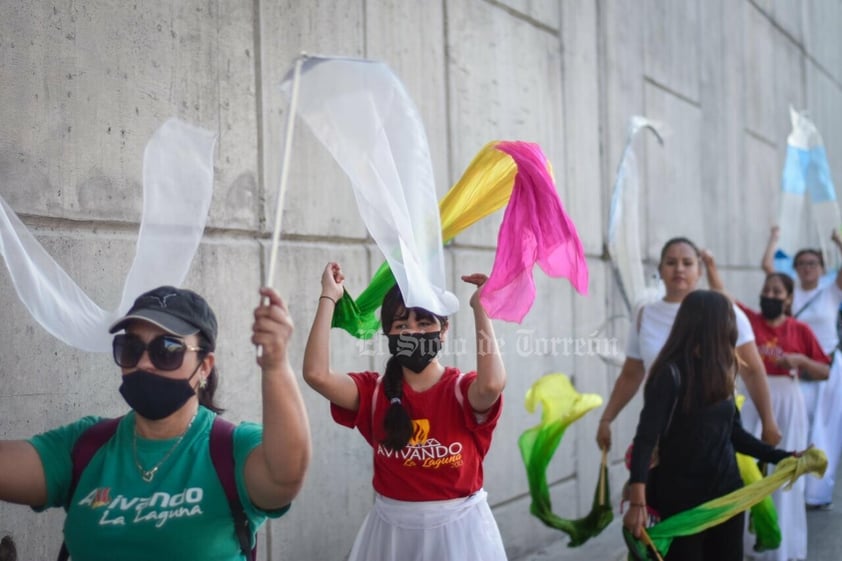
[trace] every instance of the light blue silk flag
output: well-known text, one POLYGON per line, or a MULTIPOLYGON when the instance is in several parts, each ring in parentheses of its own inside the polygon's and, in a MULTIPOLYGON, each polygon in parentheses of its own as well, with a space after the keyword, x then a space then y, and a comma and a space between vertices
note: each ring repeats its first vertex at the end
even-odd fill
POLYGON ((840 226, 840 216, 835 189, 821 135, 814 124, 805 114, 790 108, 792 130, 787 140, 787 153, 782 175, 779 221, 781 232, 775 264, 777 270, 792 273, 791 263, 786 263, 797 250, 806 247, 818 247, 823 253, 828 272, 836 270, 840 266, 838 252, 829 250, 832 231, 840 226))

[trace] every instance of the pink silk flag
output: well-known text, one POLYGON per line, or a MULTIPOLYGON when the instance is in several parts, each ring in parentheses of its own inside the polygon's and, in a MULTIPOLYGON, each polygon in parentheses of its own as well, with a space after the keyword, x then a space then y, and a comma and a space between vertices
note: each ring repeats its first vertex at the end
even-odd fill
POLYGON ((547 159, 536 143, 501 141, 494 148, 511 156, 518 167, 512 192, 498 235, 498 246, 491 274, 481 291, 480 299, 490 317, 520 323, 531 308, 536 294, 533 272, 536 262, 549 277, 566 277, 580 294, 587 295, 589 274, 582 244, 574 224, 564 210, 549 169, 547 159))

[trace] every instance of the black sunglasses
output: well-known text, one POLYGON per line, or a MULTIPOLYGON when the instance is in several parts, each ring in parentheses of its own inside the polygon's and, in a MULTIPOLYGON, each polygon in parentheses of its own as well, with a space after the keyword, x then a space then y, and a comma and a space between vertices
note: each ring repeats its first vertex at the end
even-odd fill
POLYGON ((194 347, 186 345, 183 340, 171 335, 161 335, 156 337, 147 344, 140 337, 130 334, 119 334, 114 337, 112 346, 113 350, 113 357, 116 364, 122 368, 133 368, 138 364, 144 352, 148 351, 149 359, 157 369, 167 371, 175 370, 181 367, 186 351, 193 351, 202 352, 207 350, 201 347, 194 347))

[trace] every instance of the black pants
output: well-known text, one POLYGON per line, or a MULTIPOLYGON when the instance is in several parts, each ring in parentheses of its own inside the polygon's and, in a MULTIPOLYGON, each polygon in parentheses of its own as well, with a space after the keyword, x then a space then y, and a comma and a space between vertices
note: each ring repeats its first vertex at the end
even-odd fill
POLYGON ((743 547, 744 513, 741 513, 721 524, 694 535, 676 538, 672 543, 667 555, 664 561, 743 561, 743 547))

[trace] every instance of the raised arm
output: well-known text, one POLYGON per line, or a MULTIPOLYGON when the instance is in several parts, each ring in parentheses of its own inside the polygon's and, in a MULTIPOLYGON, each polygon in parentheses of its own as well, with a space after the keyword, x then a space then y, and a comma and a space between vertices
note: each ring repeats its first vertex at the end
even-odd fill
POLYGON ((265 510, 276 509, 289 504, 301 489, 311 453, 309 424, 304 404, 295 374, 289 362, 288 347, 293 329, 293 323, 285 303, 275 291, 264 287, 260 292, 262 298, 268 301, 255 309, 252 342, 262 348, 262 354, 256 359, 262 371, 263 438, 260 445, 254 449, 247 459, 245 469, 245 481, 252 503, 265 510))
POLYGON ((610 449, 612 443, 610 424, 634 396, 642 384, 645 377, 645 369, 642 360, 627 357, 612 390, 608 403, 600 419, 596 439, 600 449, 610 449))
MULTIPOLYGON (((838 250, 842 253, 842 237, 840 237, 839 229, 834 229, 831 238, 838 250)), ((836 285, 842 290, 842 267, 837 272, 835 280, 836 285)))
POLYGON ((775 272, 774 265, 774 256, 778 241, 779 240, 780 230, 779 226, 776 225, 771 227, 768 241, 762 259, 761 265, 764 272, 768 274, 775 272))
POLYGON ((723 282, 720 275, 714 258, 712 254, 709 250, 706 249, 701 251, 701 258, 704 264, 709 287, 712 290, 720 292, 727 295, 723 282))
POLYGON ((47 498, 47 490, 44 470, 39 454, 31 444, 25 441, 0 441, 0 501, 4 501, 37 507, 45 505, 47 498))
POLYGON ((321 279, 321 294, 319 298, 316 312, 305 349, 303 365, 304 380, 315 390, 333 403, 343 408, 355 411, 359 406, 359 393, 355 383, 349 376, 334 372, 330 366, 330 332, 333 313, 336 303, 343 295, 344 276, 338 263, 327 263, 321 279))
POLYGON ((506 371, 500 354, 491 320, 480 302, 479 295, 481 287, 488 279, 487 275, 478 273, 470 275, 462 276, 462 280, 468 283, 476 285, 477 289, 469 300, 474 313, 476 340, 477 364, 477 377, 471 385, 468 391, 468 399, 473 409, 478 412, 483 412, 492 407, 499 398, 506 384, 506 371))

